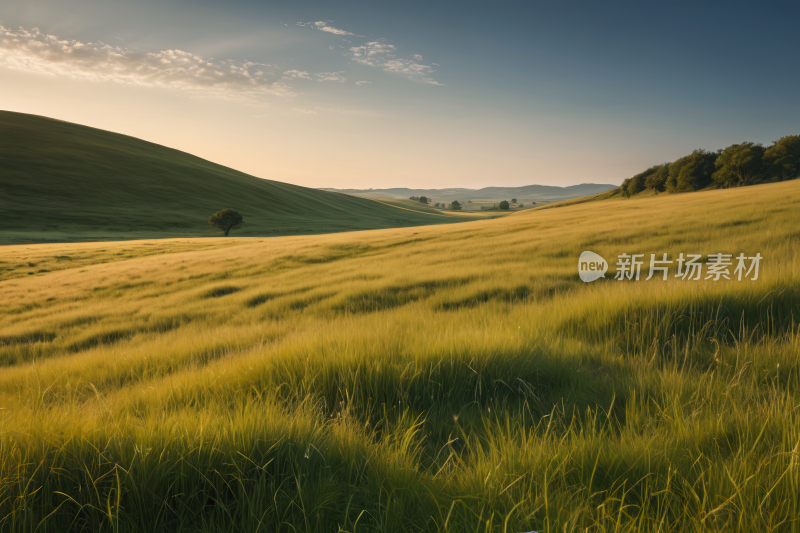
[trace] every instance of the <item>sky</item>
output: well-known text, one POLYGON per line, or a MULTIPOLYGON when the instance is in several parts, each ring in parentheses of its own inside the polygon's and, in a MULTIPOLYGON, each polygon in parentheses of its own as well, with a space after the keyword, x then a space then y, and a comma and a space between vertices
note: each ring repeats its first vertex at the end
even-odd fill
POLYGON ((650 166, 671 161, 698 148, 713 150, 744 141, 767 143, 800 131, 800 65, 796 30, 800 2, 734 2, 421 1, 177 0, 5 0, 0 7, 0 109, 43 115, 126 134, 185 151, 256 176, 311 187, 360 188, 410 187, 425 188, 618 183, 650 166))

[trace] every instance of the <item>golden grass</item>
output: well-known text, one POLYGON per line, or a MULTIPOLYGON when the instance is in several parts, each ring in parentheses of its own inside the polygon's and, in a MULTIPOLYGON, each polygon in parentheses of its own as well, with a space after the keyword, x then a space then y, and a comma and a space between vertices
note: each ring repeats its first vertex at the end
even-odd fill
POLYGON ((244 238, 0 247, 0 266, 27 265, 4 271, 0 287, 0 519, 3 530, 222 531, 800 531, 800 395, 798 376, 800 296, 800 182, 737 189, 580 204, 461 224, 301 237, 244 238), (613 263, 618 253, 761 253, 764 259, 758 281, 579 281, 576 261, 583 250, 592 250, 613 263), (29 262, 51 271, 27 276, 29 262))

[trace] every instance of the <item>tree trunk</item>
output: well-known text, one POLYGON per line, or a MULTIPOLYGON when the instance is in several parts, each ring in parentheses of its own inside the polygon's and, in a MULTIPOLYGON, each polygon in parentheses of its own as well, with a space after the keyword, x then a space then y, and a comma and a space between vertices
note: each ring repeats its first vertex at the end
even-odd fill
POLYGON ((225 229, 224 231, 224 235, 227 237, 229 233, 230 229, 225 229))

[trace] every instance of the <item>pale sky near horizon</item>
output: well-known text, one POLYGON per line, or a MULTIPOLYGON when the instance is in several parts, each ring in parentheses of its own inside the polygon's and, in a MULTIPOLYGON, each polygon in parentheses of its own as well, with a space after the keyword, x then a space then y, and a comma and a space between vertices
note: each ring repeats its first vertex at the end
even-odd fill
POLYGON ((746 140, 766 143, 800 131, 799 79, 795 25, 800 16, 798 2, 677 2, 653 4, 638 2, 443 2, 359 0, 350 2, 146 0, 7 0, 0 9, 0 109, 43 115, 122 133, 176 148, 260 177, 314 187, 361 188, 407 187, 424 188, 617 183, 651 165, 674 160, 696 148, 715 149, 746 140))

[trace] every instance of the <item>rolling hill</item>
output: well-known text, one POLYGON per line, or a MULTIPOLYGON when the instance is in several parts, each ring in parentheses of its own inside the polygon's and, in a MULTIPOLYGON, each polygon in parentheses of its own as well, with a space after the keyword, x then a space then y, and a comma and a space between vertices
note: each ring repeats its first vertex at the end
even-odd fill
POLYGON ((234 208, 244 215, 246 226, 235 233, 240 236, 284 235, 333 232, 459 222, 466 218, 439 216, 406 210, 348 195, 323 191, 254 177, 183 152, 128 136, 40 116, 0 111, 0 213, 7 222, 0 231, 0 243, 115 240, 168 237, 215 236, 221 233, 207 223, 208 216, 221 208, 234 208))
POLYGON ((463 202, 470 200, 480 200, 494 202, 516 198, 523 201, 552 202, 602 193, 620 187, 617 185, 587 183, 565 187, 538 185, 532 185, 513 187, 487 187, 479 189, 456 188, 434 189, 389 188, 379 189, 340 189, 326 188, 321 190, 344 193, 359 196, 369 196, 405 199, 415 196, 425 196, 436 201, 450 202, 456 200, 463 202))

